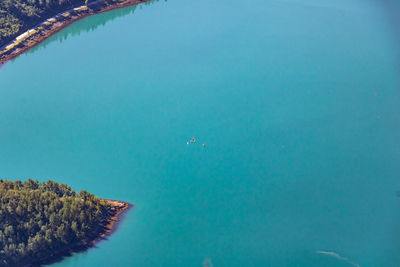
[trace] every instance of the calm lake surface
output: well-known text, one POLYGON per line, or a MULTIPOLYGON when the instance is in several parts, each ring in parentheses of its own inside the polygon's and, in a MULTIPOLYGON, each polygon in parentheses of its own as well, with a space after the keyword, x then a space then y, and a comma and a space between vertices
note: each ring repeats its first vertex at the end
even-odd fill
POLYGON ((205 259, 213 267, 272 266, 400 266, 400 198, 395 195, 400 189, 400 93, 397 37, 390 20, 377 0, 290 0, 218 1, 168 0, 114 11, 81 20, 0 69, 0 176, 9 179, 51 179, 71 185, 76 190, 85 189, 101 197, 128 201, 136 205, 125 217, 116 233, 92 249, 50 265, 54 267, 91 266, 162 266, 203 267, 205 259), (193 136, 199 140, 196 144, 186 144, 193 136))

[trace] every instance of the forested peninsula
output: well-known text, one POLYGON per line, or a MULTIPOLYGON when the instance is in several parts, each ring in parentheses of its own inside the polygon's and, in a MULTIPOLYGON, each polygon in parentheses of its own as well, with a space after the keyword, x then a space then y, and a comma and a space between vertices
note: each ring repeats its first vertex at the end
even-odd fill
POLYGON ((84 17, 113 9, 150 1, 151 0, 0 0, 0 65, 8 60, 13 58, 39 43, 56 32, 62 29, 71 23, 84 17))
POLYGON ((101 199, 86 191, 75 192, 67 185, 51 181, 43 182, 43 183, 29 179, 25 182, 0 180, 0 266, 36 266, 59 258, 68 254, 72 251, 85 249, 111 231, 120 214, 129 207, 129 203, 101 199))

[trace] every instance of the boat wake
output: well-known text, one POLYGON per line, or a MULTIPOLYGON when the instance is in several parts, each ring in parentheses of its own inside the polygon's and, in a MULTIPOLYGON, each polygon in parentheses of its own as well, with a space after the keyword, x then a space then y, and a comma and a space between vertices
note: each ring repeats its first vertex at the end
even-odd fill
POLYGON ((320 254, 336 258, 337 259, 348 263, 356 267, 360 267, 361 266, 357 263, 356 263, 348 258, 340 255, 339 254, 332 251, 316 251, 317 254, 320 254))

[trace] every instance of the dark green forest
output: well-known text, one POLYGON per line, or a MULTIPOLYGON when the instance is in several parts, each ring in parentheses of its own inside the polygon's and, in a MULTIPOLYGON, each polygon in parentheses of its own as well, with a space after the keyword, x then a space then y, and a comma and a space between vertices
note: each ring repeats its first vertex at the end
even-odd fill
POLYGON ((20 33, 38 24, 44 20, 57 14, 62 11, 75 7, 87 4, 96 0, 0 0, 0 46, 13 39, 20 33))
POLYGON ((106 201, 100 199, 86 191, 75 192, 69 186, 51 181, 41 183, 30 179, 24 182, 19 181, 13 182, 0 180, 0 266, 21 266, 50 256, 55 252, 74 244, 85 245, 86 241, 95 237, 108 213, 109 207, 106 201))

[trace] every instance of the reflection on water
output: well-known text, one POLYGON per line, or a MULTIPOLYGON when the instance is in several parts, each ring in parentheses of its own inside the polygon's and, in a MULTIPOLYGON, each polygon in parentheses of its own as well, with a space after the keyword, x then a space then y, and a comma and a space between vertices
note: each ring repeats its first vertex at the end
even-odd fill
POLYGON ((399 33, 400 33, 400 29, 398 26, 400 22, 400 16, 399 18, 398 13, 400 10, 400 2, 397 0, 388 0, 386 1, 377 1, 378 4, 382 6, 387 13, 388 17, 392 22, 395 30, 399 33))
POLYGON ((138 7, 142 8, 145 5, 151 5, 160 0, 152 0, 147 2, 146 2, 139 5, 135 5, 113 10, 108 12, 103 13, 92 16, 88 19, 86 18, 79 21, 79 23, 74 23, 68 26, 68 30, 63 30, 51 37, 46 40, 39 46, 34 47, 30 49, 28 53, 33 53, 40 49, 46 48, 50 44, 56 41, 62 42, 70 37, 79 36, 83 32, 88 32, 93 31, 102 26, 104 26, 109 22, 121 17, 133 14, 138 7))
MULTIPOLYGON (((400 11, 400 1, 396 0, 389 0, 383 1, 375 0, 376 3, 383 8, 385 18, 390 21, 389 22, 392 28, 393 33, 394 41, 396 44, 397 48, 400 48, 400 16, 398 16, 398 15, 400 11)), ((398 49, 397 56, 397 70, 400 74, 400 49, 398 49)))

